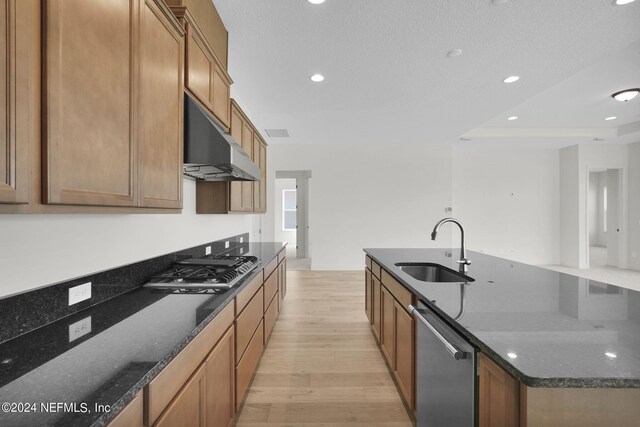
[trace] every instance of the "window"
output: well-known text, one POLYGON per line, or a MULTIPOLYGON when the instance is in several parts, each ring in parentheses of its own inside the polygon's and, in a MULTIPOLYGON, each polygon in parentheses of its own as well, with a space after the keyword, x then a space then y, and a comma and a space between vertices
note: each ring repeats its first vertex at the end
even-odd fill
POLYGON ((603 232, 607 232, 607 188, 605 185, 603 188, 603 232))
POLYGON ((289 231, 296 230, 297 222, 296 216, 297 212, 296 190, 282 190, 282 227, 283 231, 289 231))

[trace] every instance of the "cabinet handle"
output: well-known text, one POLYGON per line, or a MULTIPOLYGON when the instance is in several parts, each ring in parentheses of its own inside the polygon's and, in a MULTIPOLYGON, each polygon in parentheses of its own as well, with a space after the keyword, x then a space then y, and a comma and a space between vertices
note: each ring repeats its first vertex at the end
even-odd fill
POLYGON ((468 359, 469 353, 460 350, 446 339, 422 314, 421 310, 418 309, 412 305, 409 305, 408 307, 412 315, 422 322, 442 343, 454 359, 458 360, 463 359, 468 359))

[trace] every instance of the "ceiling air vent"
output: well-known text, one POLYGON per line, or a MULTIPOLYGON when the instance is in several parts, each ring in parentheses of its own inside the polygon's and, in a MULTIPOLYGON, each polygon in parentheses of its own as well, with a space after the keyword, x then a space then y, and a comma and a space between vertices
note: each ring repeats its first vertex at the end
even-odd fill
POLYGON ((272 137, 287 138, 290 136, 288 130, 286 129, 265 129, 265 131, 269 137, 272 137))

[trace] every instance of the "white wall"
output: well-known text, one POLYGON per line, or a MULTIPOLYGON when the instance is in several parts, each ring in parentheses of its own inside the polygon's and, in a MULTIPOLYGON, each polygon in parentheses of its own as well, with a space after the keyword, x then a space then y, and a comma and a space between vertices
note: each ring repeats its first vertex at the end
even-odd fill
POLYGON ((2 273, 0 284, 0 297, 142 260, 238 234, 251 231, 253 215, 195 215, 195 181, 184 180, 184 208, 182 214, 76 215, 0 215, 0 234, 2 241, 0 248, 0 269, 2 273))
POLYGON ((607 184, 607 172, 603 171, 598 174, 597 190, 598 194, 598 221, 597 228, 598 226, 597 241, 598 246, 605 247, 607 246, 607 232, 604 231, 605 227, 605 220, 606 216, 604 210, 604 189, 607 184))
POLYGON ((559 157, 557 149, 522 147, 515 148, 502 144, 491 145, 486 143, 479 145, 472 143, 456 144, 453 153, 453 215, 459 218, 465 226, 468 248, 511 259, 536 264, 553 264, 558 262, 559 230, 559 157))
POLYGON ((287 231, 282 229, 282 213, 283 209, 282 202, 282 190, 296 189, 296 179, 276 179, 275 181, 274 204, 273 208, 274 214, 274 235, 275 241, 286 242, 288 243, 286 250, 288 257, 296 257, 296 230, 287 231))
POLYGON ((559 163, 560 173, 560 261, 562 265, 573 267, 579 267, 580 257, 580 228, 578 221, 580 216, 579 211, 579 207, 581 199, 579 188, 579 146, 576 145, 560 150, 559 163))
MULTIPOLYGON (((276 170, 311 170, 313 175, 310 181, 309 219, 312 269, 361 269, 364 263, 363 247, 445 247, 451 245, 451 228, 444 229, 436 242, 430 240, 431 229, 438 220, 446 216, 445 208, 451 205, 452 171, 452 148, 448 145, 401 146, 397 145, 310 145, 272 144, 269 148, 269 194, 273 194, 273 179, 276 170)), ((272 230, 265 235, 266 241, 274 234, 272 230)), ((265 223, 274 224, 273 218, 265 223)))
POLYGON ((630 269, 640 270, 640 142, 628 145, 628 163, 629 167, 628 182, 629 207, 628 212, 628 227, 629 249, 628 265, 630 269))

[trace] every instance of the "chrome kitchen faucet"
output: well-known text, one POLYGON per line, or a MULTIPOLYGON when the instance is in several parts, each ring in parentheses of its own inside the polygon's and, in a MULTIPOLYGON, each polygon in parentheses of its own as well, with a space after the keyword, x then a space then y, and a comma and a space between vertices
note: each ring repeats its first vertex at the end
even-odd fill
POLYGON ((431 239, 436 241, 437 234, 441 226, 446 223, 449 222, 455 223, 460 228, 461 234, 461 242, 460 259, 456 262, 460 265, 459 268, 459 272, 466 274, 468 270, 468 266, 472 263, 466 256, 465 244, 464 235, 464 229, 462 225, 459 220, 449 217, 451 218, 445 218, 439 221, 435 226, 431 234, 431 239))

